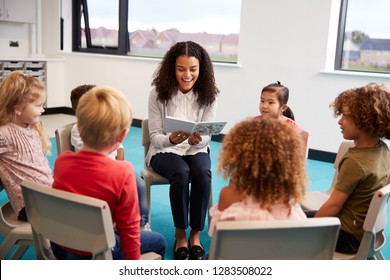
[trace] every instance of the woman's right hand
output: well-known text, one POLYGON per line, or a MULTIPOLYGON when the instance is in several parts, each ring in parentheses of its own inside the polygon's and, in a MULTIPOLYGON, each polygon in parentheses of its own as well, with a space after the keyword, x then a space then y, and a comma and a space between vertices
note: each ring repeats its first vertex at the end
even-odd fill
POLYGON ((169 139, 172 144, 179 144, 186 140, 190 135, 190 134, 184 131, 180 130, 179 131, 175 131, 170 134, 169 139))

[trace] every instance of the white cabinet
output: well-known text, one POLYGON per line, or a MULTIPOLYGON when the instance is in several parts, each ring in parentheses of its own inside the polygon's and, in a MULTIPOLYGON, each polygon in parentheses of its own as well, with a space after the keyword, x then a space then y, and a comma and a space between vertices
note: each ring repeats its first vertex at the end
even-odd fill
POLYGON ((36 23, 37 5, 36 0, 0 0, 0 20, 5 21, 13 22, 30 23, 36 23))
POLYGON ((0 20, 4 20, 4 0, 0 0, 0 20))
POLYGON ((41 81, 46 85, 47 94, 47 98, 45 108, 65 107, 64 105, 69 98, 67 95, 65 101, 64 87, 65 89, 64 76, 64 61, 59 59, 60 60, 51 59, 53 60, 0 60, 0 82, 9 75, 12 71, 19 70, 31 76, 35 77, 41 81))

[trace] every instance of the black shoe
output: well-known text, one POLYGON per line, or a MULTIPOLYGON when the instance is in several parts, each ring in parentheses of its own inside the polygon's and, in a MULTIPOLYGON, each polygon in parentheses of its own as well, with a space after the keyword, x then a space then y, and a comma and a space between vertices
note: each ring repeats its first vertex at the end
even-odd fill
POLYGON ((180 248, 176 249, 176 241, 175 239, 174 246, 174 260, 188 260, 189 258, 190 253, 187 247, 178 247, 180 248))
POLYGON ((188 241, 190 249, 189 255, 189 259, 192 260, 205 260, 206 256, 206 254, 203 248, 203 244, 202 246, 196 245, 191 246, 190 242, 188 241))

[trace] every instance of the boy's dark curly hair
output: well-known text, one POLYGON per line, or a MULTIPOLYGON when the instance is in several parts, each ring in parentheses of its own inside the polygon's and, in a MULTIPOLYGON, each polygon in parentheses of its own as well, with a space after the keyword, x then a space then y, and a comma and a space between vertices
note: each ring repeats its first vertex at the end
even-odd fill
POLYGON ((199 61, 199 75, 198 79, 194 85, 193 90, 197 95, 197 101, 200 106, 206 106, 212 104, 215 100, 219 90, 216 85, 214 76, 214 72, 212 62, 208 54, 204 48, 195 42, 189 41, 185 42, 179 42, 172 46, 165 55, 159 66, 154 73, 153 77, 152 86, 155 86, 158 94, 158 100, 168 102, 172 96, 176 94, 178 89, 178 82, 176 78, 176 60, 179 56, 186 55, 190 57, 196 57, 199 61))
POLYGON ((78 86, 71 91, 70 99, 73 110, 76 111, 78 104, 79 100, 81 97, 83 95, 88 91, 96 86, 97 85, 84 84, 79 86, 78 86))
POLYGON ((261 118, 255 119, 252 118, 236 124, 226 136, 223 141, 222 148, 219 155, 218 172, 223 174, 224 179, 230 178, 230 185, 234 186, 238 191, 247 196, 252 196, 255 200, 259 202, 262 208, 269 209, 273 205, 279 203, 284 205, 291 209, 291 200, 297 203, 301 202, 306 190, 307 182, 307 177, 305 169, 305 156, 303 152, 303 142, 301 137, 291 125, 284 121, 280 121, 275 119, 261 118))
POLYGON ((384 86, 373 83, 369 83, 368 85, 358 88, 349 89, 339 94, 330 106, 333 110, 336 117, 346 113, 353 121, 358 128, 364 132, 373 134, 381 138, 390 139, 390 93, 384 86))

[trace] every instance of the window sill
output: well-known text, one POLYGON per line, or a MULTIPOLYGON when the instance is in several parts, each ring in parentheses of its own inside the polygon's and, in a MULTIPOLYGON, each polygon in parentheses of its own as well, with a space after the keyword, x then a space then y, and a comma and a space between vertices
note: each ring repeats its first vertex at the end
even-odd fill
POLYGON ((323 74, 335 75, 346 76, 364 77, 375 78, 390 78, 390 74, 378 73, 361 72, 355 71, 351 71, 333 70, 321 70, 320 73, 323 74))
MULTIPOLYGON (((61 53, 68 55, 81 56, 89 56, 103 58, 108 58, 117 59, 124 60, 122 59, 133 60, 141 61, 156 62, 161 62, 162 58, 140 57, 142 56, 124 56, 120 55, 100 54, 96 53, 78 52, 70 52, 62 51, 61 53)), ((213 62, 213 65, 217 67, 237 68, 241 68, 242 66, 241 64, 237 63, 229 63, 217 62, 213 62)))

